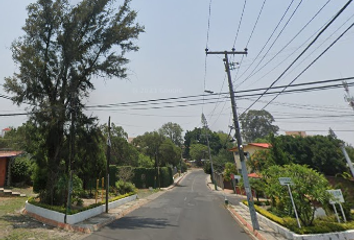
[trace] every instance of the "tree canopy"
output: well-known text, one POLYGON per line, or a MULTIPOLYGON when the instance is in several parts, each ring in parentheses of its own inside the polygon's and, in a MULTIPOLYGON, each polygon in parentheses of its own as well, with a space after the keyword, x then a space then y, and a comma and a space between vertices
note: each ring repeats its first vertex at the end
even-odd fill
POLYGON ((115 77, 126 78, 126 68, 123 66, 129 62, 124 53, 139 50, 133 42, 143 31, 143 27, 135 22, 137 13, 129 8, 129 0, 125 0, 118 8, 113 4, 116 0, 83 0, 74 6, 70 5, 68 0, 39 0, 27 7, 28 15, 23 31, 25 35, 14 41, 11 48, 14 62, 19 66, 18 72, 11 77, 5 78, 4 88, 9 93, 14 94, 12 99, 18 105, 25 103, 30 105, 31 113, 30 120, 41 132, 45 140, 41 143, 45 160, 41 170, 45 176, 46 187, 41 192, 41 201, 56 205, 57 194, 56 187, 59 177, 68 170, 67 156, 65 156, 64 146, 69 130, 66 126, 71 119, 73 127, 79 128, 78 124, 93 124, 95 119, 86 117, 83 113, 83 101, 95 87, 91 80, 94 76, 111 78, 115 77), (63 159, 66 166, 61 169, 60 164, 63 159))
POLYGON ((273 117, 268 111, 264 110, 250 110, 246 113, 241 115, 240 118, 241 125, 242 131, 242 136, 244 140, 248 143, 254 142, 257 138, 264 138, 270 134, 271 133, 275 134, 279 131, 279 127, 275 125, 273 125, 274 119, 273 117))
POLYGON ((168 138, 171 139, 171 140, 175 145, 180 147, 183 143, 183 141, 182 134, 183 130, 180 125, 176 123, 169 122, 165 124, 159 129, 159 133, 168 138))

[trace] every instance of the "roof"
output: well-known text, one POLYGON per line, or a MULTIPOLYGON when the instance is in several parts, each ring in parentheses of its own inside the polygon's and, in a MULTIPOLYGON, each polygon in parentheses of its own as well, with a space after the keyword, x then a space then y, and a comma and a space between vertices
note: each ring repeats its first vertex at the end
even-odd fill
POLYGON ((253 178, 261 178, 261 176, 259 174, 255 173, 252 173, 248 174, 248 177, 253 178))
POLYGON ((13 157, 19 156, 19 155, 23 154, 23 151, 0 151, 0 158, 13 157))
MULTIPOLYGON (((249 143, 246 145, 244 145, 244 149, 248 147, 248 146, 252 146, 262 148, 267 149, 271 147, 271 144, 267 143, 249 143)), ((234 152, 238 152, 238 148, 236 147, 229 149, 229 151, 234 152)))
POLYGON ((250 143, 247 145, 254 146, 264 148, 270 148, 271 146, 271 144, 267 143, 250 143))
POLYGON ((1 131, 11 131, 11 128, 5 128, 1 131))

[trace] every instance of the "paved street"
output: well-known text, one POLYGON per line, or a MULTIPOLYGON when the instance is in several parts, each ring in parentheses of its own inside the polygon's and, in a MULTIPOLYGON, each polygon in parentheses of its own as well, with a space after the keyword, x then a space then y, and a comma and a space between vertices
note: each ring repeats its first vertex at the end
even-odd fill
MULTIPOLYGON (((224 203, 223 196, 209 190, 206 185, 206 176, 202 170, 192 172, 183 179, 178 187, 162 195, 156 199, 122 218, 115 221, 87 237, 86 240, 108 239, 125 240, 129 239, 136 240, 201 240, 229 240, 227 239, 247 240, 251 239, 235 221, 224 207, 224 203)), ((232 200, 237 202, 237 199, 232 200)))

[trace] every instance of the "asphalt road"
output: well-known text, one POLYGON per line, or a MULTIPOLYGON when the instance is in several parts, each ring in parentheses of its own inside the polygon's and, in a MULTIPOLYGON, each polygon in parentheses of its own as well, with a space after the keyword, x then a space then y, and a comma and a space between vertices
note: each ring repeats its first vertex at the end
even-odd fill
POLYGON ((225 209, 223 196, 214 192, 210 191, 206 185, 206 176, 203 171, 194 171, 188 175, 180 182, 179 186, 163 194, 159 197, 122 218, 115 221, 90 235, 86 240, 129 240, 215 240, 247 240, 251 239, 230 215, 228 211, 225 209))

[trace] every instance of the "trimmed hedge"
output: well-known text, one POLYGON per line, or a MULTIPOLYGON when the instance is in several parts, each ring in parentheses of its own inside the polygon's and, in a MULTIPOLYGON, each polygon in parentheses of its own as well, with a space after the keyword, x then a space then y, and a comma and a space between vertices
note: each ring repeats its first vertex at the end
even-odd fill
MULTIPOLYGON (((50 210, 58 212, 65 214, 66 212, 66 208, 63 206, 54 206, 47 204, 42 203, 35 201, 35 199, 36 198, 32 197, 28 199, 28 201, 29 203, 36 206, 50 210)), ((92 204, 86 207, 84 207, 80 209, 70 209, 68 215, 71 215, 91 209, 92 209, 101 205, 105 204, 105 201, 100 201, 100 202, 92 204)), ((108 200, 111 202, 130 196, 136 194, 136 192, 132 192, 121 195, 120 195, 114 198, 108 200)))
MULTIPOLYGON (((155 187, 155 177, 156 173, 154 168, 133 168, 134 172, 134 176, 133 177, 130 181, 138 188, 144 188, 155 187)), ((160 167, 159 169, 159 173, 160 179, 160 187, 166 187, 170 186, 173 182, 173 178, 172 169, 169 167, 160 167)), ((110 165, 110 186, 115 186, 115 182, 119 181, 119 176, 117 177, 119 170, 121 166, 110 165)), ((156 187, 158 187, 159 185, 158 183, 156 183, 156 187)))
MULTIPOLYGON (((314 234, 334 232, 338 232, 343 231, 350 230, 354 229, 354 221, 349 222, 345 223, 339 223, 333 218, 329 217, 321 219, 314 219, 314 226, 302 226, 299 230, 296 219, 290 217, 282 218, 277 216, 258 206, 254 205, 256 211, 264 216, 269 219, 281 225, 298 234, 314 234)), ((244 205, 248 205, 247 201, 243 201, 244 205)))

